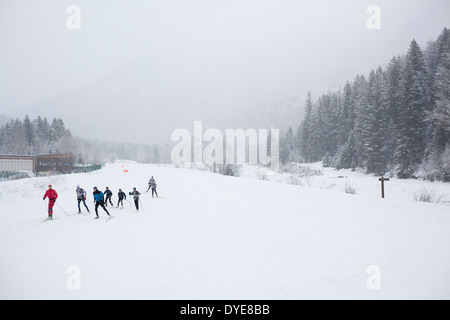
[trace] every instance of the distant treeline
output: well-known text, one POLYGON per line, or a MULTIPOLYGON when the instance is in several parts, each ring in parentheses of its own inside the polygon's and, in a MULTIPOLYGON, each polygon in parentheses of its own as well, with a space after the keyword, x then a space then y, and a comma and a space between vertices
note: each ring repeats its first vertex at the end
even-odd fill
POLYGON ((342 89, 323 94, 314 100, 309 93, 305 103, 305 117, 295 134, 290 128, 284 135, 280 144, 280 154, 282 163, 300 159, 307 162, 323 161, 324 165, 338 168, 364 168, 370 173, 381 175, 388 173, 395 174, 400 178, 422 177, 432 180, 450 181, 450 30, 444 29, 436 41, 430 42, 423 52, 417 42, 413 40, 406 55, 394 57, 384 69, 380 67, 371 71, 368 77, 359 75, 351 82, 347 82, 342 89))
POLYGON ((4 125, 0 126, 0 154, 13 154, 18 155, 39 154, 64 153, 69 152, 75 155, 77 162, 83 164, 101 163, 118 159, 132 160, 145 163, 166 163, 170 162, 170 150, 169 146, 148 145, 127 143, 121 143, 93 140, 85 139, 72 136, 71 132, 66 128, 63 119, 54 118, 50 121, 46 118, 38 117, 32 121, 27 115, 23 120, 17 119, 11 120, 4 125))

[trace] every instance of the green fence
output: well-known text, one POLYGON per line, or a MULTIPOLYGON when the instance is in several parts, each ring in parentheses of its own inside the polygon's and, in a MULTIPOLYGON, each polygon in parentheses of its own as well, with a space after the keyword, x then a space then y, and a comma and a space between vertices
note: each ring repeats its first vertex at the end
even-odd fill
MULTIPOLYGON (((62 174, 60 173, 55 173, 57 172, 49 173, 44 173, 20 172, 14 172, 0 171, 0 181, 18 180, 19 179, 28 178, 36 176, 44 176, 50 174, 62 174)), ((74 173, 86 173, 91 172, 102 169, 102 167, 101 163, 97 165, 77 166, 72 169, 73 174, 74 173)))
POLYGON ((11 172, 1 171, 0 174, 0 181, 4 181, 15 180, 32 177, 35 176, 32 172, 11 172))
POLYGON ((99 170, 103 167, 102 166, 101 164, 97 165, 93 165, 83 166, 78 166, 74 168, 73 172, 79 172, 77 173, 85 172, 83 173, 92 172, 98 170, 99 170))

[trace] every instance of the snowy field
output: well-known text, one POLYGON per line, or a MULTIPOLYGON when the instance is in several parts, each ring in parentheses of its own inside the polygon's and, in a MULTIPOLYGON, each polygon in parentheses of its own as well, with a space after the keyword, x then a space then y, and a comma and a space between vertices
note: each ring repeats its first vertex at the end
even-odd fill
MULTIPOLYGON (((323 175, 296 180, 296 185, 254 179, 251 167, 244 170, 242 179, 199 171, 130 163, 115 163, 93 173, 27 179, 0 183, 0 299, 363 299, 450 299, 450 184, 392 180, 386 183, 386 199, 381 199, 378 178, 355 172, 324 171, 323 175), (77 215, 75 187, 79 183, 88 193, 88 204, 93 213, 92 187, 96 186, 103 191, 107 185, 114 193, 113 200, 117 201, 117 189, 122 188, 127 194, 134 187, 144 193, 150 176, 155 176, 161 198, 152 200, 150 192, 141 196, 143 211, 137 212, 126 203, 124 210, 112 209, 113 219, 107 220, 103 210, 99 210, 100 219, 94 220, 95 213, 77 215), (59 194, 53 221, 43 222, 47 215, 45 204, 42 198, 48 184, 52 184, 59 194), (424 189, 433 190, 440 203, 414 202, 414 193, 424 189), (357 194, 345 194, 345 184, 355 189, 357 194)), ((286 182, 287 177, 280 175, 271 178, 286 182)))
MULTIPOLYGON (((293 163, 292 166, 300 168, 291 172, 285 172, 268 175, 265 179, 270 181, 329 190, 353 194, 364 197, 377 199, 381 197, 381 185, 379 181, 380 176, 375 176, 364 173, 359 169, 353 171, 349 169, 344 169, 338 170, 328 167, 323 167, 321 162, 310 164, 297 164, 293 163)), ((425 180, 404 179, 390 178, 390 180, 385 182, 385 197, 397 201, 406 201, 422 199, 427 199, 432 203, 436 203, 450 205, 450 183, 437 182, 433 182, 425 180)), ((260 170, 255 166, 248 165, 241 168, 240 176, 253 179, 261 179, 260 170)))

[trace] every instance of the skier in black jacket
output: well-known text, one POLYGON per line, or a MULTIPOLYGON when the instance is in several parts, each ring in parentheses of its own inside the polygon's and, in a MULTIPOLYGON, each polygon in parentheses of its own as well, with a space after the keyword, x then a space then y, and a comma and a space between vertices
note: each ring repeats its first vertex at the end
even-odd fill
POLYGON ((108 199, 111 205, 112 206, 113 206, 113 202, 112 202, 111 198, 113 194, 111 190, 110 191, 108 187, 106 187, 106 189, 104 193, 105 197, 106 195, 105 202, 105 206, 109 205, 108 204, 108 199))
POLYGON ((123 200, 126 199, 126 194, 121 190, 123 189, 119 189, 118 196, 118 200, 119 198, 117 206, 118 208, 120 203, 123 208, 123 200))

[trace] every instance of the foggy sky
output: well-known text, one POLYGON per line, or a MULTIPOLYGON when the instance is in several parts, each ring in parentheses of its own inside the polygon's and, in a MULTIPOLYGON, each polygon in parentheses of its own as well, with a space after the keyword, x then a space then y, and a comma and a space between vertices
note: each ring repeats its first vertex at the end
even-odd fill
POLYGON ((292 92, 303 94, 310 90, 315 94, 334 89, 359 74, 365 74, 379 65, 385 65, 392 56, 406 51, 411 40, 415 38, 423 48, 429 40, 435 39, 444 27, 449 27, 450 0, 416 1, 407 0, 385 1, 343 0, 314 1, 276 0, 176 0, 141 1, 41 0, 1 0, 0 5, 0 114, 10 115, 41 100, 65 93, 92 82, 127 62, 145 57, 165 73, 167 81, 203 90, 208 93, 228 96, 230 100, 219 108, 229 105, 241 106, 254 101, 261 101, 292 92), (67 7, 73 4, 81 8, 81 30, 70 30, 66 27, 67 7), (381 10, 381 30, 369 30, 365 24, 368 17, 366 10, 369 5, 378 5, 381 10))

